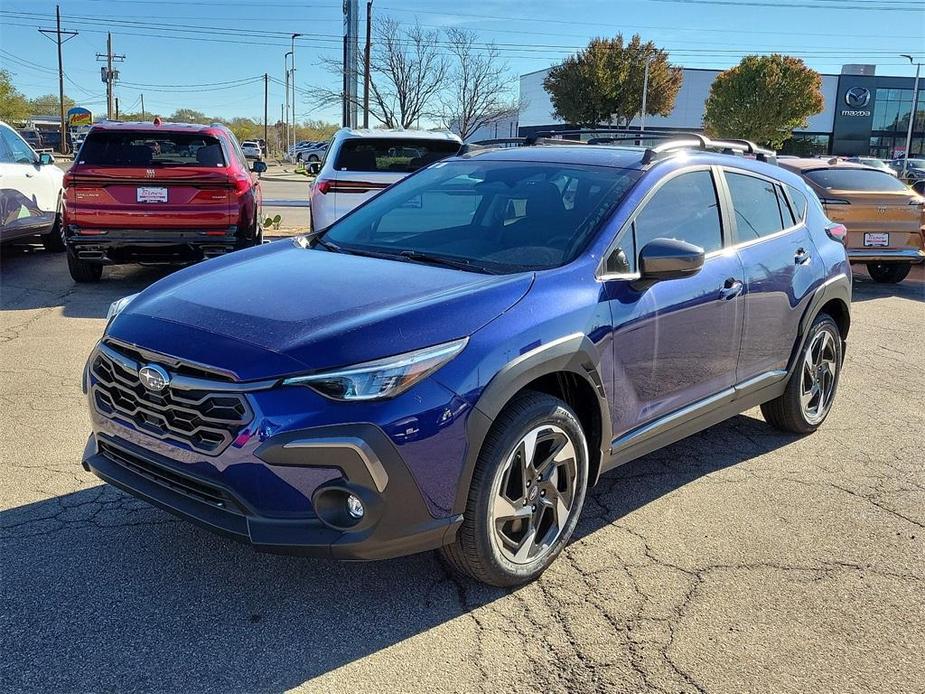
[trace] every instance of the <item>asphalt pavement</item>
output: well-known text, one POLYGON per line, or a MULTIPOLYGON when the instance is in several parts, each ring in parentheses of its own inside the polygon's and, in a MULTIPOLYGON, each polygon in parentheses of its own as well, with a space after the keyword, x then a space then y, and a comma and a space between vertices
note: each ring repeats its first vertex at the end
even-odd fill
POLYGON ((320 692, 911 692, 925 689, 925 284, 913 281, 887 288, 858 277, 847 359, 834 411, 819 432, 803 439, 773 431, 755 409, 608 474, 590 495, 576 538, 539 581, 515 591, 488 588, 449 574, 432 553, 378 563, 346 563, 264 555, 183 522, 100 483, 78 464, 89 428, 79 373, 102 329, 108 303, 159 278, 162 271, 133 267, 110 270, 100 285, 74 285, 62 258, 33 247, 3 248, 0 275, 0 374, 2 483, 0 487, 0 692, 278 692, 289 690, 320 692))

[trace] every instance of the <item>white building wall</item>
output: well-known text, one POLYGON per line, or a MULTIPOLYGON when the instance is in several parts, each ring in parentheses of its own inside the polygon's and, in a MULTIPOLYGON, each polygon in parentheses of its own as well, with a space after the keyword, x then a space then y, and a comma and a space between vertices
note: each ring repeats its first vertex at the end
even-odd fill
MULTIPOLYGON (((667 116, 647 116, 645 122, 647 127, 687 129, 701 129, 705 104, 712 83, 720 70, 687 69, 672 112, 667 116)), ((552 115, 553 108, 548 94, 543 87, 543 82, 550 69, 546 69, 520 76, 520 95, 522 106, 519 121, 521 127, 554 125, 563 123, 552 115)), ((838 75, 822 75, 823 111, 809 119, 808 127, 797 132, 815 132, 832 133, 834 123, 838 75)), ((630 125, 639 126, 638 116, 630 125)))

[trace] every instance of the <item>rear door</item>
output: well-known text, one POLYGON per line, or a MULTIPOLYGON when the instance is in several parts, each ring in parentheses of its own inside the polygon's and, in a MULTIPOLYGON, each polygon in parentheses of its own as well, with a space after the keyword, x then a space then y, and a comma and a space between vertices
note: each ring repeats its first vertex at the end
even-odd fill
POLYGON ((457 153, 460 145, 456 141, 441 139, 397 138, 351 138, 344 140, 335 153, 336 159, 333 163, 328 195, 333 194, 333 220, 338 219, 385 188, 424 166, 457 153))
POLYGON ((237 191, 229 166, 229 156, 217 138, 196 133, 115 131, 94 131, 88 136, 70 173, 67 194, 68 223, 82 227, 134 229, 222 229, 238 223, 237 191))
POLYGON ((732 210, 732 225, 733 238, 745 275, 743 298, 745 318, 736 378, 738 384, 754 378, 782 376, 796 340, 799 322, 811 297, 811 293, 824 274, 824 268, 805 223, 806 203, 804 194, 753 172, 725 167, 724 180, 732 210))

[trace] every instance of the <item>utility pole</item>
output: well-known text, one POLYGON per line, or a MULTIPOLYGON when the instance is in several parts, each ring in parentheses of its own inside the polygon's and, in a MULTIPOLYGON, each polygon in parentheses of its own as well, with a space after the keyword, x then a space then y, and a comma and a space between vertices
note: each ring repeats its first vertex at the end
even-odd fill
POLYGON ((368 129, 369 125, 369 100, 370 78, 371 29, 372 25, 372 8, 373 0, 367 0, 366 15, 366 29, 364 63, 364 108, 363 127, 368 129))
POLYGON ((269 148, 268 133, 268 74, 265 72, 264 77, 264 148, 269 148))
POLYGON ((343 77, 344 81, 343 90, 343 105, 342 122, 344 127, 355 128, 358 124, 357 71, 358 67, 358 0, 344 0, 343 7, 344 12, 343 77))
POLYGON ((115 111, 115 116, 116 120, 119 120, 119 101, 118 97, 114 97, 115 111))
MULTIPOLYGON (((914 122, 917 116, 919 80, 921 63, 916 63, 916 73, 913 88, 913 96, 912 107, 909 118, 903 164, 903 177, 908 176, 908 163, 911 156, 911 145, 914 122)), ((902 54, 901 57, 907 58, 910 63, 915 63, 911 55, 902 54)))
POLYGON ((649 74, 650 66, 652 59, 651 57, 647 57, 645 62, 644 75, 642 99, 640 121, 640 132, 644 132, 647 103, 647 97, 649 74))
POLYGON ((144 102, 144 96, 145 95, 141 94, 141 103, 142 119, 143 121, 147 120, 146 118, 146 114, 144 102))
POLYGON ((292 33, 291 37, 292 67, 291 87, 292 91, 292 142, 294 145, 297 140, 296 127, 297 120, 296 115, 296 64, 295 41, 296 38, 303 35, 299 33, 292 33))
POLYGON ((288 57, 293 53, 291 51, 286 53, 284 57, 285 67, 285 118, 280 120, 284 122, 284 128, 286 143, 286 152, 287 154, 290 146, 289 115, 289 99, 290 95, 289 86, 290 70, 288 57))
POLYGON ((114 111, 113 92, 114 83, 118 76, 118 71, 113 70, 112 65, 114 61, 121 62, 125 60, 125 55, 117 55, 113 54, 111 33, 107 33, 107 50, 106 54, 96 53, 97 60, 104 59, 107 63, 106 68, 102 68, 102 80, 107 84, 107 119, 112 120, 114 111))
POLYGON ((59 80, 59 105, 60 127, 60 151, 65 154, 68 153, 70 148, 67 139, 67 126, 65 118, 64 99, 64 89, 63 84, 64 78, 62 48, 62 44, 79 34, 75 31, 65 31, 61 29, 60 6, 56 5, 56 29, 39 29, 39 32, 51 40, 51 34, 55 35, 54 41, 57 43, 57 49, 59 80), (62 41, 62 36, 68 37, 62 41))

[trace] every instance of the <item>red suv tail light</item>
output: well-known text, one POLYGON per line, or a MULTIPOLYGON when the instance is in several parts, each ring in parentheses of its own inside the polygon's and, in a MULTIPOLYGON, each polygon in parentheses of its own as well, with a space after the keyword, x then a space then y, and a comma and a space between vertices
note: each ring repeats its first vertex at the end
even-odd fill
POLYGON ((332 181, 321 179, 323 180, 318 180, 314 183, 314 187, 319 193, 323 194, 327 194, 330 190, 332 186, 332 181))
POLYGON ((233 182, 236 196, 240 197, 246 194, 251 189, 252 183, 250 176, 238 174, 233 177, 233 182))
POLYGON ((75 178, 73 174, 69 172, 64 174, 62 184, 63 188, 67 188, 73 185, 75 178))
POLYGON ((844 245, 845 245, 847 237, 847 228, 841 224, 836 223, 826 226, 826 234, 832 239, 844 245))

